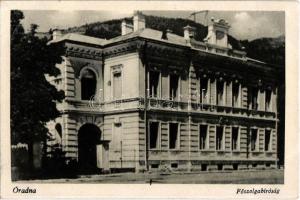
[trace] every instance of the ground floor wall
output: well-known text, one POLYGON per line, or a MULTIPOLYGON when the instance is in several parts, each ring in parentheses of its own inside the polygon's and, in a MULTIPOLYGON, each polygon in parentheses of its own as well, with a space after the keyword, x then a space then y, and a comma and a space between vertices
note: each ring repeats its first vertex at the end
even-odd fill
MULTIPOLYGON (((159 122, 159 141, 156 149, 148 149, 148 163, 151 169, 170 168, 173 170, 189 170, 193 171, 198 170, 215 170, 261 168, 275 167, 277 159, 277 142, 276 123, 263 121, 231 118, 218 116, 192 115, 175 115, 172 113, 159 113, 151 112, 148 116, 148 121, 159 122), (178 148, 172 149, 168 146, 170 141, 170 124, 178 123, 178 148), (201 149, 200 140, 200 126, 203 125, 207 127, 206 146, 201 149), (218 143, 217 138, 217 127, 222 127, 223 131, 222 143, 221 148, 217 148, 218 143), (251 130, 257 130, 256 148, 251 150, 251 130), (233 149, 232 140, 232 128, 238 128, 237 146, 233 149), (265 129, 270 133, 269 144, 267 151, 265 148, 265 129)), ((151 138, 151 132, 148 128, 149 135, 151 138)))
POLYGON ((158 170, 191 171, 218 170, 228 170, 258 168, 268 168, 276 166, 277 158, 277 140, 276 123, 272 121, 251 120, 226 117, 201 115, 193 115, 168 112, 148 112, 146 117, 142 111, 135 111, 133 112, 117 112, 103 115, 92 113, 75 113, 65 114, 60 118, 48 125, 50 131, 61 137, 60 141, 62 149, 69 160, 79 160, 79 154, 78 135, 80 128, 86 124, 92 124, 99 128, 99 132, 100 142, 96 144, 96 152, 97 166, 109 170, 121 170, 144 171, 148 169, 153 171, 158 170), (150 144, 151 136, 150 123, 157 122, 159 128, 155 144, 150 144), (205 145, 201 147, 200 130, 201 125, 207 126, 207 135, 205 141, 205 145), (170 141, 171 139, 170 124, 176 124, 177 129, 176 140, 173 145, 170 141), (232 126, 238 129, 237 145, 233 150, 232 137, 232 126), (251 149, 251 129, 257 130, 256 145, 255 149, 251 149), (265 148, 265 134, 266 130, 270 132, 269 145, 267 151, 265 148), (217 127, 222 127, 223 135, 221 139, 217 134, 217 127), (57 123, 61 125, 62 133, 57 130, 57 123), (145 116, 147 121, 145 124, 145 116))

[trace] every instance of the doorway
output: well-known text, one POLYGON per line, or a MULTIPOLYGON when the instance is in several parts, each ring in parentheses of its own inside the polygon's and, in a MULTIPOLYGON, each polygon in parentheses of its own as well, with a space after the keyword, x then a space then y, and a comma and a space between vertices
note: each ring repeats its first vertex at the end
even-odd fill
POLYGON ((101 132, 99 128, 95 125, 91 124, 85 124, 79 129, 78 136, 78 161, 80 173, 87 174, 97 173, 99 170, 97 166, 97 145, 100 144, 101 140, 101 132))

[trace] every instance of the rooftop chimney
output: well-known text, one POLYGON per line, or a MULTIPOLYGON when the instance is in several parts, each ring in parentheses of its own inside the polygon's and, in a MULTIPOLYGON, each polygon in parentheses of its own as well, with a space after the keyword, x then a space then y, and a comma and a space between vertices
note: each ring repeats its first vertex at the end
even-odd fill
POLYGON ((223 19, 216 20, 213 18, 212 17, 210 25, 208 27, 208 34, 204 40, 206 42, 210 44, 212 44, 224 47, 229 47, 228 40, 228 33, 230 26, 227 21, 226 21, 223 19))
POLYGON ((192 38, 194 38, 195 34, 195 30, 196 30, 195 28, 188 25, 183 28, 184 32, 184 38, 188 41, 192 38))
POLYGON ((129 33, 133 32, 133 28, 132 24, 129 24, 125 21, 127 20, 123 20, 121 24, 121 29, 122 35, 125 35, 129 33))
POLYGON ((168 40, 168 34, 172 33, 173 32, 169 29, 164 29, 162 32, 162 34, 161 39, 166 40, 168 40))
POLYGON ((53 40, 56 40, 60 38, 63 34, 62 35, 62 30, 61 30, 57 28, 53 30, 52 34, 53 40))
POLYGON ((134 12, 133 21, 133 31, 138 31, 136 30, 144 29, 146 25, 145 22, 145 17, 140 11, 136 11, 134 12))

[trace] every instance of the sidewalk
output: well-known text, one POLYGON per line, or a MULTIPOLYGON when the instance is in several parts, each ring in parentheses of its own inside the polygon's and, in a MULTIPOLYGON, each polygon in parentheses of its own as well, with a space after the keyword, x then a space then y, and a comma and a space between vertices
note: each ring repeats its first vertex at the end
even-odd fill
POLYGON ((155 184, 159 183, 178 184, 284 184, 284 170, 274 170, 250 171, 232 171, 212 172, 190 173, 174 173, 167 175, 163 175, 159 173, 141 173, 137 174, 133 173, 126 173, 95 175, 85 175, 75 179, 55 179, 41 180, 19 181, 18 182, 46 183, 116 183, 125 184, 130 183, 132 184, 137 183, 141 184, 143 183, 150 184, 148 183, 155 184))

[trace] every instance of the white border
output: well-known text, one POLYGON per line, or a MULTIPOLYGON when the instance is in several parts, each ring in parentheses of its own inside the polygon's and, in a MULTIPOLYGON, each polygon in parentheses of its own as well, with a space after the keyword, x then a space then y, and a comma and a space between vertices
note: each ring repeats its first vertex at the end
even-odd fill
POLYGON ((267 1, 263 2, 255 1, 227 1, 223 2, 219 1, 203 1, 199 2, 185 1, 145 1, 141 2, 135 1, 99 1, 95 2, 91 1, 84 2, 74 1, 8 1, 0 1, 1 13, 1 69, 1 132, 1 197, 10 198, 59 197, 70 197, 74 198, 83 197, 122 198, 120 197, 135 198, 154 198, 158 197, 163 198, 205 198, 209 197, 220 198, 269 198, 273 199, 284 198, 297 198, 298 180, 298 138, 297 125, 298 120, 297 109, 297 79, 298 71, 297 67, 298 63, 298 6, 297 2, 285 1, 267 1), (30 10, 55 10, 59 9, 66 10, 114 10, 117 12, 125 9, 136 10, 194 10, 198 8, 204 10, 224 10, 272 11, 285 11, 286 23, 286 72, 287 76, 286 81, 286 123, 285 176, 284 185, 256 185, 212 184, 208 185, 202 184, 155 184, 151 185, 147 184, 52 184, 11 183, 10 179, 11 175, 10 166, 10 120, 9 116, 10 108, 10 81, 9 68, 10 50, 9 52, 10 40, 9 36, 10 12, 11 9, 30 10), (236 195, 237 188, 254 188, 258 189, 262 187, 267 188, 280 188, 280 195, 271 194, 249 195, 236 195), (13 194, 12 189, 16 186, 22 186, 26 187, 37 188, 37 194, 13 194))

